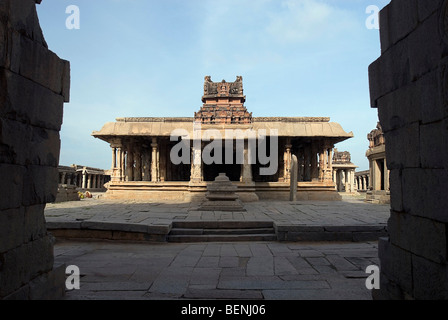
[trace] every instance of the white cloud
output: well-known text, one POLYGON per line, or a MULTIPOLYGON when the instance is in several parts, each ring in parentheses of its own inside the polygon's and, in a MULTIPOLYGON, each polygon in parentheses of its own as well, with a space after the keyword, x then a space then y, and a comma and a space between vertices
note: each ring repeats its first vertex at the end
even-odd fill
POLYGON ((318 39, 326 39, 335 37, 343 32, 348 31, 355 26, 355 19, 352 13, 330 5, 320 0, 286 0, 282 2, 282 9, 278 12, 270 14, 270 22, 266 29, 271 36, 275 37, 278 42, 285 43, 295 43, 318 39))

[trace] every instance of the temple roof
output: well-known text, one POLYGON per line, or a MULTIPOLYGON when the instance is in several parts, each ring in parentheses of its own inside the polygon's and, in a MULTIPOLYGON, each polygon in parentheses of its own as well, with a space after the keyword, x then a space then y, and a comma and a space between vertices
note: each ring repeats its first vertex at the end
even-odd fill
MULTIPOLYGON (((201 126, 201 130, 212 129, 222 130, 223 136, 226 129, 249 129, 257 131, 261 129, 269 130, 274 129, 278 130, 278 136, 283 137, 304 137, 331 138, 335 143, 343 141, 354 136, 352 132, 348 133, 344 131, 340 124, 333 122, 329 122, 329 118, 308 118, 304 117, 298 118, 276 117, 270 118, 254 118, 253 123, 241 125, 242 124, 210 124, 201 126)), ((96 131, 91 134, 95 137, 107 141, 118 137, 143 136, 154 137, 169 137, 175 129, 184 129, 192 138, 194 123, 193 118, 121 118, 114 122, 106 123, 100 131, 96 131)))

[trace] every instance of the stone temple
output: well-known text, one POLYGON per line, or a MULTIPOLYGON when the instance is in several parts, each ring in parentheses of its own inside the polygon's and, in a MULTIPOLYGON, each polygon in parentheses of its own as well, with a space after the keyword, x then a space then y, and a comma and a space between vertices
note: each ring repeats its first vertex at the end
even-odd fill
POLYGON ((340 124, 332 122, 327 117, 254 117, 245 106, 246 97, 243 92, 243 77, 237 77, 235 82, 213 82, 208 75, 204 82, 203 106, 192 117, 146 118, 118 118, 116 122, 106 123, 100 131, 93 132, 93 136, 110 144, 112 151, 112 163, 111 178, 106 195, 110 199, 201 201, 205 199, 207 184, 223 173, 237 186, 237 194, 242 201, 256 201, 260 199, 289 199, 291 157, 296 154, 298 161, 298 183, 297 200, 340 200, 333 179, 332 159, 335 144, 353 137, 353 132, 346 133, 340 124), (182 162, 172 160, 173 154, 182 158, 182 162))

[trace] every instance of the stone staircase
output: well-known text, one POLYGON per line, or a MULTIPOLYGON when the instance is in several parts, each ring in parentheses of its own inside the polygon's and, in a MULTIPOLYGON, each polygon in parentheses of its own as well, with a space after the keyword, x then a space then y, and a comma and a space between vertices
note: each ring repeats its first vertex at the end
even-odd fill
POLYGON ((174 221, 170 232, 167 237, 167 242, 226 242, 249 241, 276 241, 277 237, 272 221, 181 221, 174 221))

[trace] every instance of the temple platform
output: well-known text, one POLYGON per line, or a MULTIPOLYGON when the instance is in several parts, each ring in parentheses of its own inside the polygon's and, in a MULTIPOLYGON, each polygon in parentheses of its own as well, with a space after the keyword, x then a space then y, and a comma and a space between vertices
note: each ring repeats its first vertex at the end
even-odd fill
POLYGON ((176 238, 181 242, 197 242, 260 241, 264 240, 289 241, 375 241, 380 237, 386 235, 386 228, 390 210, 388 205, 381 205, 362 202, 362 198, 344 196, 342 201, 285 201, 263 200, 255 202, 243 203, 246 211, 238 212, 210 211, 199 211, 199 202, 162 201, 154 202, 113 200, 101 198, 46 205, 45 215, 49 231, 59 239, 93 239, 166 242, 175 239, 174 235, 184 235, 176 238))

